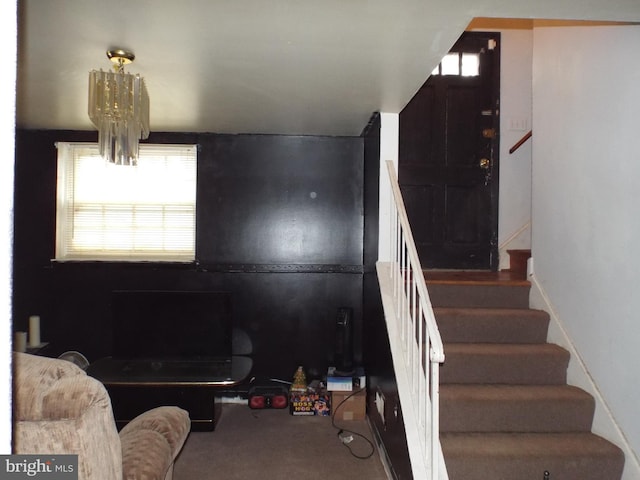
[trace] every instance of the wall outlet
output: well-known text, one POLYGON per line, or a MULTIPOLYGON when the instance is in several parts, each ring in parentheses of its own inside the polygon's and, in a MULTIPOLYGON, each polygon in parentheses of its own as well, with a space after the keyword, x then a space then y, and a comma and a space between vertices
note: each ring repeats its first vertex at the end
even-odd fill
POLYGON ((513 117, 509 119, 508 129, 512 131, 527 131, 529 128, 529 122, 527 118, 521 117, 513 117))

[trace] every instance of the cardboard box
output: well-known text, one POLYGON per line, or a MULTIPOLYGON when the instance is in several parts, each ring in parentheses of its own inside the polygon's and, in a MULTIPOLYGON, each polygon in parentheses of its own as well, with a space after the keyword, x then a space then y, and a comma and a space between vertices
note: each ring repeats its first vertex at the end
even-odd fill
POLYGON ((315 415, 320 416, 330 416, 331 412, 331 394, 326 392, 316 393, 309 393, 293 392, 290 392, 290 413, 295 416, 311 416, 315 415))
POLYGON ((332 396, 333 418, 336 420, 364 420, 366 415, 366 388, 352 392, 345 392, 333 391, 332 396))

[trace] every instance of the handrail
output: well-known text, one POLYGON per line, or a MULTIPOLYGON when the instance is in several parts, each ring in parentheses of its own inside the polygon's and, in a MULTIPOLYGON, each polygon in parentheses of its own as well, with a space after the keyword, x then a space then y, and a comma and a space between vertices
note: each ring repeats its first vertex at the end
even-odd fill
MULTIPOLYGON (((432 321, 427 323, 429 337, 433 346, 433 355, 431 359, 439 363, 443 363, 445 358, 443 345, 435 319, 421 265, 413 237, 407 214, 395 171, 393 162, 386 161, 390 180, 394 203, 396 208, 398 226, 400 227, 395 244, 397 251, 401 246, 402 240, 405 244, 407 258, 402 260, 408 264, 403 268, 405 275, 409 269, 413 273, 417 273, 417 276, 407 279, 417 287, 421 305, 429 310, 432 321)), ((397 260, 401 258, 401 255, 396 255, 397 260)))
POLYGON ((509 149, 509 153, 512 154, 530 138, 532 137, 532 130, 531 130, 523 136, 514 146, 509 149))
POLYGON ((392 251, 392 259, 386 272, 379 263, 379 275, 381 279, 381 292, 383 282, 389 280, 391 293, 387 295, 383 293, 383 301, 400 400, 404 418, 410 457, 415 478, 424 478, 430 480, 448 479, 443 458, 439 435, 439 369, 445 358, 443 344, 436 322, 423 273, 406 212, 393 162, 386 161, 392 195, 391 200, 390 227, 392 251))

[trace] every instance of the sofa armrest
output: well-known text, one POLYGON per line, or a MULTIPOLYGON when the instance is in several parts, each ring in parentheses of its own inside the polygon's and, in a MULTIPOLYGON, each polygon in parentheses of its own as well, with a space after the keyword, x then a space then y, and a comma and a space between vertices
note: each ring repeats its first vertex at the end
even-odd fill
POLYGON ((61 378, 57 383, 46 391, 42 398, 40 417, 35 420, 72 420, 84 415, 87 410, 93 407, 102 410, 111 424, 115 425, 112 416, 112 406, 109 397, 101 383, 94 378, 83 375, 82 376, 68 377, 61 378))
POLYGON ((27 403, 33 400, 38 406, 14 408, 13 441, 13 454, 78 454, 78 478, 91 478, 98 471, 103 478, 119 480, 122 474, 121 446, 112 412, 110 400, 104 387, 95 379, 82 375, 68 377, 61 377, 56 384, 48 388, 44 394, 38 392, 37 398, 29 399, 24 397, 25 390, 20 390, 20 394, 14 398, 14 403, 27 403))
POLYGON ((86 377, 85 372, 70 362, 63 360, 44 357, 23 353, 13 352, 14 370, 14 398, 17 400, 13 402, 14 418, 21 420, 42 420, 43 397, 52 390, 59 389, 58 382, 63 381, 81 380, 86 377))
POLYGON ((176 457, 180 451, 186 439, 190 429, 190 421, 188 412, 177 407, 164 406, 152 409, 140 415, 127 424, 120 432, 123 462, 123 478, 131 480, 136 479, 154 479, 163 480, 176 457))

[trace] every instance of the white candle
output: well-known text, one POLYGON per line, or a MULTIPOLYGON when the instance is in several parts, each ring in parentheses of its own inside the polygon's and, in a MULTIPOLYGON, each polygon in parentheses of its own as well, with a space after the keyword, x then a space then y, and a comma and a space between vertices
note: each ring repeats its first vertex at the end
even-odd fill
POLYGON ((34 315, 29 317, 29 343, 30 347, 36 347, 40 346, 41 342, 40 335, 40 316, 34 315))
POLYGON ((14 333, 14 351, 19 352, 26 352, 27 338, 27 332, 21 331, 19 331, 14 333))

